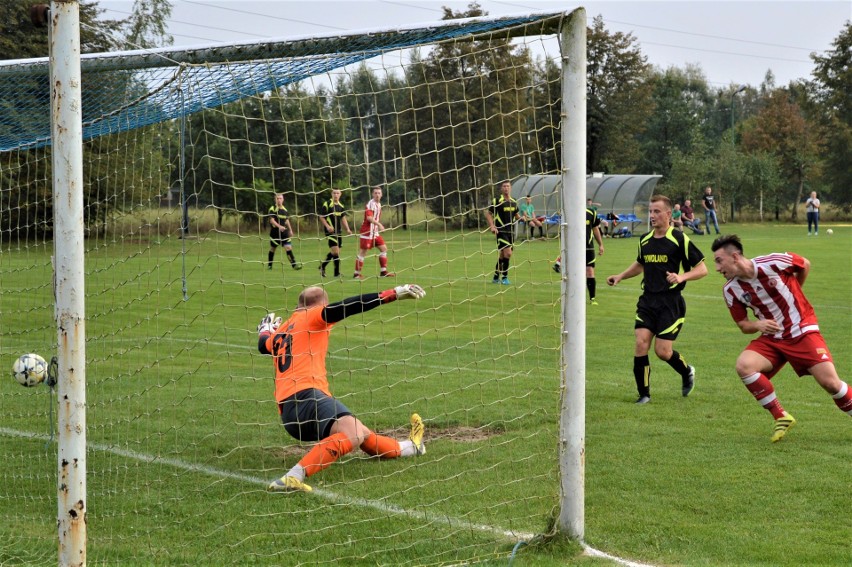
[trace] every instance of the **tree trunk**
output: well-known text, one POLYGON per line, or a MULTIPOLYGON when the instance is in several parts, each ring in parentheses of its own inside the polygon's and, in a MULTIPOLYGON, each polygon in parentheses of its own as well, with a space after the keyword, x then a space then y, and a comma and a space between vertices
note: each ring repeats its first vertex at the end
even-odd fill
POLYGON ((797 221, 798 217, 798 205, 800 201, 803 194, 804 182, 804 175, 800 175, 796 198, 793 204, 791 215, 791 220, 797 221))

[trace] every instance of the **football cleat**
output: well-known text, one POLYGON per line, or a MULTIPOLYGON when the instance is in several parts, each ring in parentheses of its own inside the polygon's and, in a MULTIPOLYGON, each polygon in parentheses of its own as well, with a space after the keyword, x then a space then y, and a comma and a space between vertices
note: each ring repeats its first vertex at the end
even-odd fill
POLYGON ((396 274, 392 272, 383 272, 379 274, 382 277, 388 277, 392 278, 396 277, 396 274))
POLYGON ((636 401, 635 403, 640 405, 649 403, 651 400, 650 396, 646 395, 640 395, 636 401))
POLYGON ((293 476, 285 475, 269 484, 266 491, 273 492, 312 492, 312 488, 308 485, 293 476))
POLYGON ((357 274, 354 274, 353 279, 360 280, 361 280, 365 279, 363 275, 359 273, 355 273, 357 274))
POLYGON ((692 365, 688 367, 689 372, 686 378, 683 378, 682 389, 682 393, 683 397, 687 397, 694 389, 695 375, 695 369, 692 365))
POLYGON ((552 267, 553 271, 557 273, 559 273, 561 272, 559 264, 554 264, 552 267))
POLYGON ((771 442, 775 443, 781 440, 787 432, 796 422, 795 418, 786 411, 783 416, 775 420, 774 425, 773 433, 771 437, 771 442))
POLYGON ((499 284, 500 282, 499 278, 496 277, 492 279, 491 283, 494 284, 499 284))
POLYGON ((508 278, 502 278, 501 282, 499 282, 503 285, 510 285, 511 282, 510 282, 508 278))
POLYGON ((594 306, 598 306, 599 305, 596 299, 594 298, 593 297, 590 301, 590 304, 594 306))
POLYGON ((410 430, 409 439, 413 444, 418 456, 424 455, 426 451, 425 445, 423 441, 425 431, 425 427, 421 417, 416 412, 410 416, 410 424, 411 428, 410 430))
POLYGON ((303 267, 301 263, 294 263, 296 264, 292 264, 293 269, 296 270, 301 270, 303 267))

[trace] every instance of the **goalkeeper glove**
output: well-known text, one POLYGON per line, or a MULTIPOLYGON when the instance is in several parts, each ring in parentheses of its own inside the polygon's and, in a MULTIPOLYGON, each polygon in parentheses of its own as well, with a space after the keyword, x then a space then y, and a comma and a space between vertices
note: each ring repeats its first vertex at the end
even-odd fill
POLYGON ((275 332, 282 323, 282 317, 275 317, 275 312, 271 313, 268 313, 262 320, 258 326, 257 329, 259 335, 264 334, 271 334, 275 332))
POLYGON ((420 299, 425 297, 426 293, 423 288, 416 284, 405 284, 394 288, 394 291, 398 300, 411 299, 420 299))

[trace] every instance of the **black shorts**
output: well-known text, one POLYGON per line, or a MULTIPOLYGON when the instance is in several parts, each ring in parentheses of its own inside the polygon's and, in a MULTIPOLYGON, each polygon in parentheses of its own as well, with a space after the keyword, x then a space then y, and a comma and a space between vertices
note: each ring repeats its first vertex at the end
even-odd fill
POLYGON ((341 417, 353 415, 346 406, 334 398, 316 389, 307 389, 298 392, 280 403, 281 419, 287 432, 293 437, 301 441, 315 442, 327 437, 333 424, 341 417))
POLYGON ((513 247, 514 237, 514 231, 509 231, 499 230, 496 236, 497 240, 497 249, 500 250, 513 247))
POLYGON ((328 246, 329 248, 338 247, 342 247, 342 243, 343 239, 341 234, 333 234, 326 233, 328 246))
POLYGON ((288 231, 282 232, 276 232, 270 232, 270 244, 272 248, 279 246, 291 246, 290 235, 288 231))
POLYGON ((594 248, 586 248, 586 267, 594 267, 596 260, 596 256, 594 248))
POLYGON ((640 296, 637 305, 636 319, 634 328, 647 328, 658 338, 674 341, 682 328, 685 319, 686 309, 685 301, 680 293, 661 293, 659 294, 644 294, 640 296))

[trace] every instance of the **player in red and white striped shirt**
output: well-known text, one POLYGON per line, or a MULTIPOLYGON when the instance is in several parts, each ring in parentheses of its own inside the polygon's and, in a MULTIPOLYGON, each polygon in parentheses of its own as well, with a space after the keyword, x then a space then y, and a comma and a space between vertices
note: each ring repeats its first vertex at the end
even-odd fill
POLYGON ((372 198, 366 205, 364 219, 359 232, 359 251, 355 263, 354 279, 363 279, 364 277, 361 273, 367 252, 374 247, 378 248, 379 252, 380 276, 385 277, 395 277, 395 274, 388 271, 387 247, 380 233, 384 228, 380 221, 382 208, 381 199, 383 194, 381 188, 377 186, 372 188, 372 198))
POLYGON ((810 262, 805 258, 792 253, 775 253, 750 259, 744 257, 741 240, 735 234, 716 238, 712 245, 716 270, 729 280, 723 288, 723 294, 731 315, 744 334, 761 333, 760 337, 752 341, 736 360, 736 371, 747 388, 763 407, 772 413, 775 421, 771 442, 778 442, 797 421, 779 403, 771 380, 787 361, 799 376, 811 375, 823 389, 827 391, 841 410, 852 417, 852 389, 839 378, 830 352, 820 332, 814 310, 801 290, 810 270, 810 262), (748 313, 749 308, 756 319, 750 319, 748 313))

